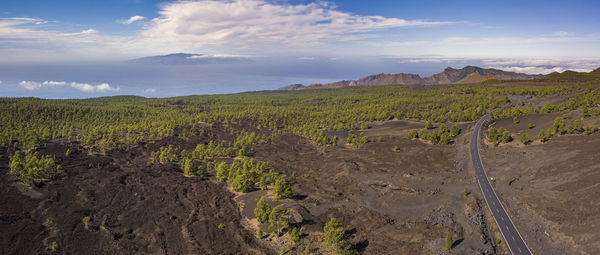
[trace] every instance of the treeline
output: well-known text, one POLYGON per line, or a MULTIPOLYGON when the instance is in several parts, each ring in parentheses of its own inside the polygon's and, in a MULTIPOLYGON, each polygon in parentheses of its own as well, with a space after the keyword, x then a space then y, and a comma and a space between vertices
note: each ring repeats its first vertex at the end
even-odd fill
POLYGON ((591 107, 599 102, 599 91, 590 82, 574 85, 514 87, 504 87, 469 85, 458 85, 441 88, 428 87, 422 90, 413 89, 407 86, 385 86, 293 91, 260 92, 235 94, 152 99, 128 96, 108 97, 79 100, 56 100, 29 98, 0 98, 0 145, 17 149, 32 148, 45 141, 56 139, 80 143, 92 153, 103 153, 112 149, 125 149, 143 142, 174 135, 178 127, 188 127, 181 130, 179 135, 184 138, 205 133, 198 123, 225 128, 234 126, 243 127, 246 134, 256 130, 255 137, 246 137, 235 142, 236 154, 248 154, 249 147, 244 144, 255 139, 269 141, 261 136, 275 134, 292 133, 311 138, 315 143, 326 145, 336 143, 335 138, 323 135, 324 130, 350 131, 368 127, 369 122, 396 119, 412 119, 427 120, 440 123, 462 121, 474 121, 490 110, 506 104, 508 95, 523 95, 542 96, 575 93, 572 99, 562 103, 542 107, 522 105, 497 111, 493 117, 513 116, 542 112, 551 112, 575 108, 585 105, 591 107), (252 127, 244 127, 239 123, 251 123, 252 127))

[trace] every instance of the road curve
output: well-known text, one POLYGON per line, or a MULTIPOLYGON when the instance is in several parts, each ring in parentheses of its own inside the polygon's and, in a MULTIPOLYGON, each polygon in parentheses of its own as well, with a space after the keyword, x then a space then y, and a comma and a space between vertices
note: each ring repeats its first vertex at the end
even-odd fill
POLYGON ((490 118, 490 113, 488 113, 477 122, 474 128, 470 142, 470 152, 472 161, 475 171, 476 177, 487 204, 498 227, 499 227, 504 239, 512 254, 519 255, 532 254, 530 250, 517 230, 502 204, 498 198, 492 186, 483 166, 479 151, 479 140, 481 128, 486 119, 490 118))

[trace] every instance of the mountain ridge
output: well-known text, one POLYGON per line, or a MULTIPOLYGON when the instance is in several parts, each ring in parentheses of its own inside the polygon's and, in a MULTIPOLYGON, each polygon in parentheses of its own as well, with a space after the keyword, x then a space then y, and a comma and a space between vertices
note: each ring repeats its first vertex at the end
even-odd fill
POLYGON ((532 75, 506 71, 490 68, 483 68, 469 65, 459 69, 449 67, 445 68, 442 72, 425 77, 415 74, 406 73, 388 74, 382 73, 371 75, 355 80, 344 80, 336 82, 324 84, 311 84, 307 86, 300 84, 294 84, 279 88, 279 90, 295 90, 321 88, 333 88, 355 86, 399 85, 429 85, 456 84, 479 83, 490 79, 507 80, 531 80, 544 77, 544 75, 532 75))

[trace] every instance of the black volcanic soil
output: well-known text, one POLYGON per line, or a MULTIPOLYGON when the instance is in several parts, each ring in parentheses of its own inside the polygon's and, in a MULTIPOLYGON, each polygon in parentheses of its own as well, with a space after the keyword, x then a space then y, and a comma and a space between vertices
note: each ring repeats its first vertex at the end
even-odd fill
POLYGON ((159 143, 147 145, 152 150, 142 147, 131 149, 127 152, 112 151, 106 156, 90 156, 85 153, 73 153, 68 157, 64 157, 67 147, 60 145, 50 145, 39 150, 45 154, 55 154, 63 172, 58 178, 30 191, 8 173, 5 147, 0 160, 0 239, 2 254, 40 254, 51 253, 49 248, 53 241, 58 242, 59 252, 74 254, 265 254, 274 253, 258 242, 254 235, 240 226, 241 216, 231 194, 224 184, 217 184, 211 179, 190 178, 184 177, 179 168, 173 165, 150 165, 148 154, 161 144, 177 144, 182 142, 177 139, 168 139, 159 143), (84 216, 91 216, 91 222, 87 230, 82 222, 84 216), (217 227, 221 223, 226 225, 221 230, 217 227))
MULTIPOLYGON (((105 156, 74 152, 69 157, 63 156, 68 147, 57 141, 38 149, 44 154, 55 154, 64 171, 56 178, 30 190, 8 174, 8 158, 5 148, 0 148, 0 236, 2 254, 49 254, 51 243, 56 240, 62 253, 88 254, 92 253, 113 254, 272 254, 290 242, 287 236, 258 239, 255 232, 259 226, 266 234, 270 232, 265 224, 258 225, 252 212, 260 196, 271 194, 266 191, 255 191, 244 194, 233 194, 224 183, 216 183, 213 175, 206 178, 184 177, 178 165, 150 165, 149 153, 170 144, 190 150, 198 143, 233 138, 221 128, 213 127, 209 135, 187 139, 172 137, 123 151, 111 151, 105 156), (82 221, 85 216, 91 216, 90 226, 86 229, 82 221)), ((295 197, 275 202, 297 210, 291 225, 299 228, 302 238, 296 245, 295 254, 302 254, 309 243, 314 254, 331 254, 330 249, 323 244, 323 224, 333 216, 342 221, 355 248, 363 254, 507 254, 504 245, 496 246, 495 240, 499 235, 488 215, 475 181, 468 154, 467 134, 461 134, 452 146, 433 145, 406 138, 410 129, 423 127, 424 123, 412 121, 390 121, 373 125, 371 129, 353 132, 366 134, 374 140, 359 149, 342 142, 337 146, 322 147, 312 144, 308 139, 291 134, 275 136, 273 143, 255 145, 253 158, 269 162, 277 171, 296 176, 292 183, 295 197), (445 235, 452 232, 455 242, 452 251, 445 251, 445 235), (462 193, 466 190, 472 193, 467 196, 462 193), (383 141, 374 141, 381 136, 383 141)), ((343 142, 349 133, 337 132, 343 142)), ((466 129, 467 122, 460 125, 466 129)))

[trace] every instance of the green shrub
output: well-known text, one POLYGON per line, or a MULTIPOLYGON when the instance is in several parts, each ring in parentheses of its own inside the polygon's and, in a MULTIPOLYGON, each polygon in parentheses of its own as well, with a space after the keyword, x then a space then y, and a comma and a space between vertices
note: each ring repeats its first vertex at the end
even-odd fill
POLYGON ((91 217, 90 216, 86 216, 84 217, 83 217, 82 221, 86 229, 89 227, 89 224, 91 220, 91 217))
POLYGON ((563 118, 561 117, 556 117, 553 124, 553 131, 558 134, 562 134, 566 131, 564 129, 564 125, 563 118))
POLYGON ((295 227, 290 231, 289 235, 291 240, 295 243, 296 243, 300 240, 300 236, 298 232, 298 229, 295 227))
POLYGON ((418 132, 419 131, 412 129, 414 130, 410 130, 408 133, 408 138, 410 139, 414 139, 419 137, 418 132))
POLYGON ((530 141, 529 136, 525 133, 521 135, 520 141, 525 145, 528 145, 526 144, 530 143, 530 141))
POLYGON ((585 133, 589 135, 590 134, 592 134, 598 131, 599 129, 599 127, 595 125, 591 125, 593 126, 587 126, 585 129, 585 133))
POLYGON ((452 235, 449 231, 446 237, 446 250, 451 250, 452 248, 453 242, 452 235))
POLYGON ((267 222, 270 214, 271 212, 271 208, 270 204, 266 203, 265 200, 266 200, 264 196, 259 199, 259 200, 254 211, 255 216, 258 222, 263 223, 267 222))
POLYGON ((584 128, 581 120, 577 119, 572 119, 574 120, 571 120, 569 125, 567 128, 567 133, 571 134, 575 134, 584 132, 585 129, 584 128))
POLYGON ((269 219, 268 222, 270 223, 269 228, 270 229, 274 229, 274 231, 278 234, 289 226, 289 221, 291 216, 295 211, 292 209, 285 209, 280 205, 276 205, 271 211, 269 215, 269 219))
POLYGON ((335 218, 331 218, 324 226, 324 241, 328 246, 333 248, 335 254, 357 254, 357 251, 353 249, 351 244, 348 239, 342 226, 341 222, 335 218))
POLYGON ((546 142, 550 139, 552 130, 551 129, 545 130, 541 129, 538 135, 538 137, 541 141, 545 143, 546 142))
POLYGON ((428 129, 432 129, 433 127, 433 123, 429 120, 428 119, 425 125, 425 128, 428 129))
POLYGON ((10 173, 13 174, 25 183, 25 184, 30 185, 36 180, 49 178, 55 175, 61 167, 55 163, 54 158, 49 155, 40 156, 38 152, 28 152, 24 154, 17 150, 10 158, 10 164, 9 162, 10 173))
POLYGON ((262 239, 263 237, 263 233, 261 229, 259 228, 257 231, 257 238, 262 239))
POLYGON ((223 223, 219 223, 221 224, 218 224, 218 229, 223 229, 227 226, 223 223))
POLYGON ((290 185, 285 175, 280 175, 278 176, 277 176, 273 190, 273 192, 275 195, 275 199, 278 200, 284 198, 286 198, 291 197, 293 193, 290 185))
POLYGON ((493 143, 497 143, 498 141, 498 137, 499 135, 498 130, 494 127, 490 127, 488 131, 488 142, 493 143))

